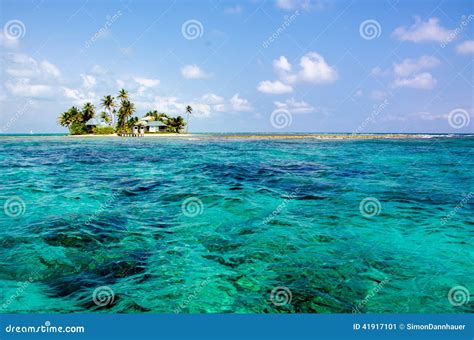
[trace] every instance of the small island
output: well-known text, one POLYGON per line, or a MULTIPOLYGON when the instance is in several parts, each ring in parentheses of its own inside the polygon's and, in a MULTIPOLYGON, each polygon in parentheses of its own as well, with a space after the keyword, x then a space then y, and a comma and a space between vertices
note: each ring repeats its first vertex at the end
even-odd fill
POLYGON ((104 96, 99 105, 104 109, 97 117, 95 106, 91 102, 86 102, 81 109, 74 106, 61 114, 58 121, 60 125, 68 128, 70 135, 114 135, 132 137, 140 137, 146 134, 174 134, 187 133, 187 129, 185 130, 189 124, 189 118, 193 110, 191 106, 186 106, 187 121, 182 116, 172 117, 162 112, 155 110, 149 111, 141 118, 134 116, 136 109, 135 105, 129 98, 129 93, 125 89, 121 89, 116 98, 111 95, 104 96))

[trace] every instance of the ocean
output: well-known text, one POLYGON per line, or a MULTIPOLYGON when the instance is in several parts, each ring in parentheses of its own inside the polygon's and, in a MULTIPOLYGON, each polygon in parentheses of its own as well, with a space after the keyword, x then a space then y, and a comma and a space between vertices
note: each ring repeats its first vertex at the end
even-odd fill
POLYGON ((400 139, 347 140, 223 138, 217 134, 190 138, 70 138, 62 136, 0 136, 0 307, 2 313, 71 313, 76 312, 137 313, 474 313, 474 306, 468 295, 474 291, 473 247, 474 225, 474 137, 464 136, 400 139))

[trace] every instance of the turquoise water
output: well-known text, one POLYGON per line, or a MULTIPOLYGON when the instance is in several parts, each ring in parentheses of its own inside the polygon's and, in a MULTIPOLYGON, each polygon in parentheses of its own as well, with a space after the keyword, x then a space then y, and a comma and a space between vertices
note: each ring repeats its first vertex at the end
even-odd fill
POLYGON ((203 136, 196 138, 81 139, 62 137, 0 137, 0 245, 0 307, 2 312, 52 312, 283 313, 386 313, 442 313, 474 312, 473 303, 463 298, 466 291, 474 292, 473 248, 474 214, 474 138, 438 138, 407 140, 234 140, 203 136), (459 294, 450 303, 450 290, 456 286, 459 294))

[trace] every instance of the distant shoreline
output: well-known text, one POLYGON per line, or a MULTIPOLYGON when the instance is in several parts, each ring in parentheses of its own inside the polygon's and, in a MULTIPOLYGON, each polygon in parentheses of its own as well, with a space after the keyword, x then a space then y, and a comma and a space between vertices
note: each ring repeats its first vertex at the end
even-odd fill
POLYGON ((156 134, 146 134, 141 137, 121 137, 116 134, 108 134, 104 135, 92 134, 79 135, 57 134, 10 134, 0 135, 0 138, 11 137, 33 138, 44 137, 63 137, 75 139, 88 138, 96 139, 105 138, 110 138, 125 139, 134 138, 138 139, 157 138, 176 138, 211 139, 221 139, 242 140, 246 139, 259 140, 292 139, 305 139, 328 140, 361 140, 384 139, 423 139, 449 137, 472 137, 472 134, 444 134, 440 133, 436 134, 424 134, 420 133, 416 134, 404 133, 372 133, 362 134, 340 133, 287 133, 285 134, 265 133, 186 133, 179 134, 177 133, 158 133, 156 134))

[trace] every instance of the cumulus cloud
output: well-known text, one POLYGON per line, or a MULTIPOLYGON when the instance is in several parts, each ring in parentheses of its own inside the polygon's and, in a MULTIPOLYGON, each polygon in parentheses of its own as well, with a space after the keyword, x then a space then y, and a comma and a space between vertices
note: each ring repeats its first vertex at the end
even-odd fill
POLYGON ((315 52, 309 52, 300 58, 299 67, 296 71, 285 56, 281 56, 277 59, 273 61, 273 67, 279 80, 273 81, 268 80, 260 82, 257 88, 260 92, 277 94, 293 92, 292 85, 299 83, 309 83, 318 84, 331 83, 337 80, 338 76, 336 69, 328 64, 324 58, 319 54, 315 52))
POLYGON ((41 68, 44 73, 53 77, 56 78, 60 77, 61 73, 57 67, 51 63, 46 60, 45 60, 41 62, 40 66, 41 68))
POLYGON ((286 10, 293 10, 302 9, 307 11, 316 10, 321 10, 325 8, 325 1, 321 0, 277 0, 276 3, 277 7, 286 10))
POLYGON ((277 109, 283 109, 287 110, 292 113, 311 113, 316 111, 316 109, 305 101, 298 101, 293 98, 289 99, 288 98, 285 102, 275 101, 274 104, 277 109))
POLYGON ((392 35, 399 40, 404 41, 409 41, 417 43, 426 42, 442 42, 448 39, 452 35, 453 31, 445 28, 440 25, 438 18, 430 18, 426 21, 422 21, 420 17, 416 16, 414 24, 408 27, 402 26, 396 28, 392 35))
POLYGON ((298 74, 294 76, 294 80, 292 80, 296 82, 300 81, 303 82, 307 82, 319 84, 326 83, 331 83, 335 81, 338 77, 337 70, 336 72, 335 68, 330 66, 321 55, 315 52, 310 52, 303 56, 300 60, 300 65, 301 69, 298 74))
POLYGON ((207 93, 202 96, 202 99, 205 103, 215 105, 224 103, 224 98, 213 93, 207 93))
POLYGON ((273 61, 273 65, 275 70, 277 73, 286 72, 290 72, 292 67, 285 56, 279 56, 281 57, 273 61))
POLYGON ((278 81, 270 81, 266 80, 268 81, 261 81, 257 87, 258 91, 269 94, 278 94, 289 93, 293 91, 293 90, 292 86, 282 83, 284 82, 278 81))
POLYGON ((5 55, 3 67, 8 79, 5 81, 4 86, 9 95, 22 97, 45 98, 52 96, 54 93, 54 88, 61 73, 59 69, 53 64, 47 60, 39 61, 26 54, 18 53, 9 53, 5 55))
POLYGON ((233 97, 230 98, 230 104, 233 111, 242 112, 247 112, 252 110, 252 108, 248 100, 241 98, 237 92, 233 97))
POLYGON ((95 77, 91 75, 85 74, 80 74, 81 77, 83 82, 83 87, 87 88, 91 88, 95 87, 95 86, 97 82, 95 77))
POLYGON ((192 65, 187 65, 181 68, 181 73, 184 78, 189 79, 203 79, 209 77, 209 75, 205 72, 198 66, 194 64, 192 65))
POLYGON ((63 87, 62 89, 64 97, 70 100, 75 104, 80 106, 81 105, 82 105, 86 102, 95 102, 99 99, 95 92, 85 89, 74 89, 66 87, 63 87))
POLYGON ((425 72, 423 73, 414 75, 414 76, 406 78, 395 79, 393 85, 396 87, 404 87, 420 89, 433 89, 437 83, 436 79, 429 73, 425 72))
POLYGON ((5 83, 5 87, 11 94, 15 96, 26 97, 30 97, 41 98, 50 96, 53 92, 52 87, 47 85, 41 84, 32 84, 30 79, 18 79, 15 81, 9 81, 5 83))
MULTIPOLYGON (((433 56, 425 55, 415 59, 407 58, 400 63, 393 63, 392 67, 386 70, 383 70, 379 67, 372 69, 371 74, 377 76, 392 75, 394 79, 392 83, 392 87, 407 87, 421 89, 431 89, 435 87, 437 83, 437 80, 430 73, 425 71, 426 70, 434 68, 440 65, 440 60, 433 56)), ((374 96, 372 99, 378 100, 374 96)))
POLYGON ((48 78, 56 78, 60 77, 61 73, 57 67, 48 61, 46 60, 39 62, 35 59, 25 54, 15 53, 8 53, 6 63, 7 65, 5 70, 8 75, 19 78, 21 77, 28 78, 32 78, 40 80, 45 80, 48 78))
POLYGON ((456 48, 457 53, 462 54, 474 54, 474 40, 467 40, 457 45, 456 48))
POLYGON ((213 93, 208 93, 203 95, 201 99, 204 104, 209 105, 210 111, 214 112, 225 112, 229 111, 238 112, 245 112, 252 111, 253 109, 248 100, 240 97, 239 93, 234 94, 228 101, 224 98, 213 93))
POLYGON ((424 55, 417 59, 410 59, 408 58, 403 60, 403 62, 398 64, 396 62, 393 67, 393 70, 396 76, 401 77, 405 77, 422 70, 427 69, 433 68, 439 65, 440 61, 436 58, 432 56, 424 55))
POLYGON ((134 81, 141 86, 148 88, 155 87, 159 85, 160 84, 160 80, 159 79, 155 79, 138 77, 133 77, 134 81))

